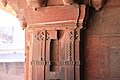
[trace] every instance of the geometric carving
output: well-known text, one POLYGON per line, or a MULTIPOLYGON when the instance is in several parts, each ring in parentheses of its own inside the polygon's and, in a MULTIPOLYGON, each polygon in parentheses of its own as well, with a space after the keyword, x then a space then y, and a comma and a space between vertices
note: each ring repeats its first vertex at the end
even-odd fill
POLYGON ((45 32, 41 31, 40 33, 40 31, 35 34, 35 38, 40 41, 45 41, 45 32))
POLYGON ((47 32, 46 35, 46 40, 49 40, 50 38, 50 33, 47 32))
POLYGON ((72 51, 73 47, 72 49, 73 46, 71 41, 69 44, 69 51, 68 49, 69 53, 68 51, 69 57, 69 61, 72 61, 72 53, 73 55, 72 51))
POLYGON ((75 40, 80 41, 80 30, 75 30, 75 40))
POLYGON ((70 30, 68 34, 69 40, 70 41, 74 41, 74 30, 70 30))
POLYGON ((33 29, 35 30, 31 33, 33 34, 35 39, 34 38, 32 45, 33 43, 32 49, 33 47, 33 52, 31 52, 32 60, 31 58, 30 63, 32 67, 30 68, 33 72, 31 76, 33 79, 31 80, 35 80, 36 77, 39 78, 40 78, 40 80, 44 80, 45 77, 45 80, 52 80, 56 79, 65 80, 75 80, 75 76, 77 76, 79 75, 80 63, 79 56, 75 56, 80 54, 79 52, 79 48, 80 40, 79 42, 80 34, 79 36, 80 29, 76 30, 75 29, 69 30, 68 29, 64 30, 39 30, 33 29), (37 73, 44 76, 41 78, 41 75, 40 77, 35 74, 34 75, 35 68, 35 66, 37 70, 39 69, 43 71, 42 73, 40 72, 37 73), (64 71, 59 71, 62 70, 64 71), (78 39, 75 39, 76 38, 78 39), (75 44, 76 43, 78 44, 75 44), (38 66, 40 67, 37 67, 38 66), (77 75, 76 74, 77 72, 77 75), (66 75, 63 75, 64 74, 66 75))
MULTIPOLYGON (((72 80, 76 78, 74 78, 75 72, 73 71, 78 71, 78 75, 79 73, 79 69, 80 63, 79 56, 76 56, 79 58, 75 60, 75 58, 74 58, 76 54, 79 55, 79 51, 75 52, 75 47, 76 46, 75 42, 77 42, 79 44, 79 40, 76 41, 75 39, 76 37, 78 38, 80 37, 79 34, 80 29, 76 30, 69 30, 65 29, 67 30, 37 30, 33 33, 36 40, 34 40, 33 45, 34 52, 32 54, 33 59, 30 62, 30 63, 33 68, 31 68, 34 72, 34 67, 40 66, 41 67, 40 69, 46 72, 42 73, 40 73, 38 74, 44 75, 42 79, 39 80, 43 80, 45 77, 45 80, 52 80, 56 79, 65 80, 70 80, 69 76, 71 76, 72 80), (40 59, 36 59, 34 58, 35 56, 33 55, 37 55, 39 54, 38 58, 40 59), (61 75, 63 74, 65 74, 62 78, 61 75), (65 69, 68 72, 66 73, 65 73, 65 69), (62 68, 64 71, 60 71, 62 68), (77 68, 74 67, 76 66, 77 68), (64 44, 65 42, 65 46, 64 44), (60 36, 61 35, 63 36, 60 36), (62 56, 63 55, 65 56, 62 56)), ((34 76, 30 75, 35 78, 31 79, 33 80, 36 78, 34 77, 41 78, 37 76, 36 76, 33 71, 34 76)), ((79 50, 79 45, 78 47, 76 47, 76 49, 79 50)), ((37 58, 37 56, 35 57, 37 58)))
POLYGON ((79 66, 80 65, 80 61, 58 61, 60 62, 54 61, 55 62, 49 61, 38 61, 32 60, 31 63, 32 66, 38 66, 36 65, 40 66, 41 65, 46 66, 50 66, 52 64, 58 65, 61 66, 71 66, 69 65, 74 66, 74 65, 79 66), (56 64, 56 63, 57 63, 58 64, 56 64))
POLYGON ((69 34, 69 39, 72 40, 73 36, 73 34, 71 30, 69 34))

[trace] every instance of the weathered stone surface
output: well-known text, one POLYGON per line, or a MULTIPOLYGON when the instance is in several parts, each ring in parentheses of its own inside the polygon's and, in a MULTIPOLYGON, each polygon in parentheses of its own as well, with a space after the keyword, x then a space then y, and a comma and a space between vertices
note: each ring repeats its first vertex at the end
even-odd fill
MULTIPOLYGON (((46 24, 44 23, 48 24, 49 23, 54 23, 52 24, 57 23, 74 23, 72 24, 76 23, 79 16, 79 6, 77 5, 73 5, 69 6, 55 6, 43 7, 40 9, 37 10, 39 11, 34 11, 28 8, 25 10, 25 14, 26 14, 25 18, 26 18, 28 24, 42 23, 46 24)), ((85 12, 83 8, 85 7, 84 5, 80 7, 83 11, 81 13, 80 20, 82 23, 84 16, 85 12)))
POLYGON ((120 23, 120 10, 119 1, 117 2, 113 0, 108 0, 108 1, 102 10, 98 11, 94 11, 92 14, 90 21, 90 25, 88 29, 86 30, 85 45, 85 76, 85 80, 119 80, 120 78, 120 66, 119 61, 120 57, 119 53, 120 55, 119 47, 120 49, 120 23))

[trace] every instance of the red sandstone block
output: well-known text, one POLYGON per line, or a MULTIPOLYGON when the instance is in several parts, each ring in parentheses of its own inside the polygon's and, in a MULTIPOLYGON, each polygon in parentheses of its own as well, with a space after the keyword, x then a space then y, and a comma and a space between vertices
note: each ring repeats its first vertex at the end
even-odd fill
POLYGON ((120 60, 120 48, 118 47, 114 47, 116 46, 110 48, 110 77, 118 77, 116 78, 120 77, 120 64, 119 66, 120 60))
POLYGON ((106 46, 102 45, 100 45, 100 38, 91 38, 91 45, 88 45, 91 47, 86 49, 90 50, 84 55, 86 55, 85 59, 86 57, 85 68, 86 66, 85 71, 86 74, 84 74, 88 77, 94 78, 92 77, 100 78, 104 78, 108 77, 109 73, 109 69, 108 54, 108 48, 106 46))
MULTIPOLYGON (((39 9, 37 10, 39 11, 35 11, 29 8, 28 7, 25 11, 27 12, 25 12, 26 16, 26 21, 27 19, 28 24, 37 23, 44 23, 49 24, 51 22, 52 24, 59 23, 74 23, 74 25, 77 21, 79 15, 79 6, 75 5, 72 5, 68 6, 54 6, 42 7, 39 9)), ((85 12, 85 6, 82 6, 82 12, 80 14, 81 15, 80 20, 83 20, 85 12)))
POLYGON ((109 78, 109 80, 120 80, 120 78, 109 78))

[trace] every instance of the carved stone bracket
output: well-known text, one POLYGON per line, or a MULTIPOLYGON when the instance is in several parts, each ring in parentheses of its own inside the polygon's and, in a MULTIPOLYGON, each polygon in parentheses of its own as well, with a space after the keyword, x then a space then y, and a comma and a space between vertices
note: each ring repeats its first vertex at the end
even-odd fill
POLYGON ((99 10, 103 7, 106 2, 106 0, 83 0, 83 3, 93 7, 96 9, 94 10, 99 10))
POLYGON ((104 5, 106 1, 107 0, 92 0, 91 2, 92 8, 93 6, 96 10, 100 10, 100 7, 101 9, 104 5))

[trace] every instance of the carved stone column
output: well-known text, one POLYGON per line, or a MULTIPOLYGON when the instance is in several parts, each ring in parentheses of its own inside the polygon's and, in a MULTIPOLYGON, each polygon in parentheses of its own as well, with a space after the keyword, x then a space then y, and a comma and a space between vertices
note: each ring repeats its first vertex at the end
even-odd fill
POLYGON ((26 65, 27 76, 26 79, 29 80, 79 80, 80 78, 80 29, 82 28, 82 24, 84 19, 85 14, 85 10, 86 6, 84 5, 79 5, 81 6, 75 5, 71 5, 67 6, 51 6, 43 7, 39 10, 38 11, 34 11, 31 9, 26 9, 26 19, 28 24, 26 29, 25 29, 27 33, 26 34, 26 48, 28 49, 26 53, 29 54, 29 57, 26 57, 27 61, 25 63, 29 65, 26 65))

